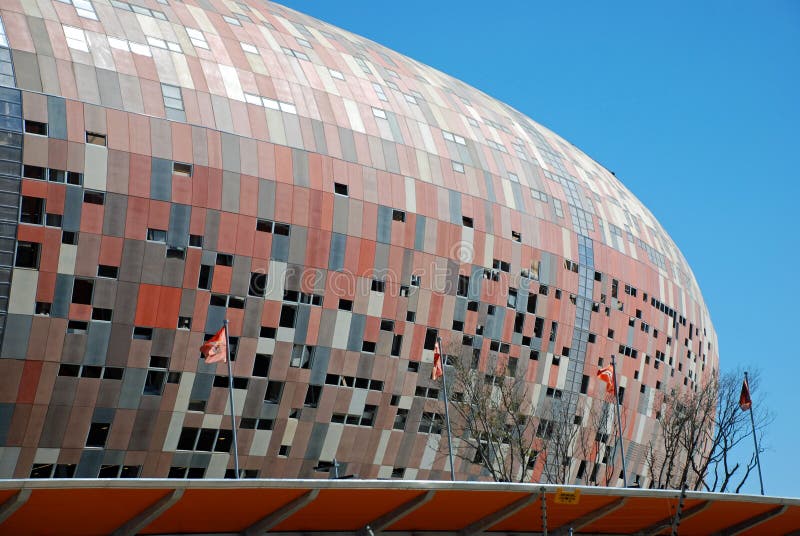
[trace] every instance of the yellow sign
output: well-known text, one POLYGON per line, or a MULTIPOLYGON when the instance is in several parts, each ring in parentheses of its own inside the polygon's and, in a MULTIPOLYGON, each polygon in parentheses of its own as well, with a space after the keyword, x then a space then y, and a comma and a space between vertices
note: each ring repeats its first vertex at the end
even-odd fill
POLYGON ((579 503, 580 497, 580 490, 576 489, 577 490, 568 491, 558 488, 556 492, 555 499, 555 503, 560 504, 567 504, 574 505, 579 503))

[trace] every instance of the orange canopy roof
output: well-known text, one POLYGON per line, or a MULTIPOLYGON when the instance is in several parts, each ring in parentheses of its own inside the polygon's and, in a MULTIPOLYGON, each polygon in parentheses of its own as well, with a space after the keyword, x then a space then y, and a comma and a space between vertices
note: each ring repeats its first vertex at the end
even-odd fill
MULTIPOLYGON (((468 482, 380 480, 88 480, 71 479, 65 480, 0 480, 0 535, 203 534, 227 533, 260 534, 267 532, 302 533, 346 532, 362 534, 428 532, 492 533, 542 533, 545 523, 548 533, 601 534, 669 534, 681 495, 676 491, 468 482)), ((680 534, 735 534, 740 535, 787 534, 800 530, 800 499, 689 492, 685 498, 680 521, 680 534)))

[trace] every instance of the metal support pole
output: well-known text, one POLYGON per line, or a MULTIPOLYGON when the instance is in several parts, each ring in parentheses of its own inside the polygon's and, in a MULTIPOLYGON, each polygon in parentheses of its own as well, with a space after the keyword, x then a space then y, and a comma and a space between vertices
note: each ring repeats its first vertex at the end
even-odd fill
MULTIPOLYGON (((757 464, 760 486, 761 496, 765 495, 761 468, 759 454, 759 449, 758 445, 753 413, 754 411, 752 403, 752 395, 751 397, 751 407, 749 408, 751 424, 753 435, 755 451, 755 456, 757 464)), ((745 370, 745 381, 748 386, 748 391, 749 389, 748 374, 745 370)))
POLYGON ((234 400, 233 387, 233 380, 230 349, 228 320, 227 317, 224 321, 226 344, 226 358, 228 370, 229 386, 229 394, 232 432, 235 470, 236 479, 240 479, 240 474, 238 452, 238 446, 234 400))
POLYGON ((542 534, 544 536, 548 536, 547 517, 546 492, 546 490, 543 486, 541 489, 541 512, 542 534))
POLYGON ((626 467, 624 446, 622 434, 621 416, 620 413, 619 393, 617 379, 615 359, 615 355, 612 353, 611 357, 614 386, 614 392, 616 412, 618 428, 618 439, 620 447, 623 475, 623 483, 624 487, 627 487, 627 472, 626 467))
POLYGON ((445 401, 445 416, 448 441, 449 460, 450 466, 451 481, 455 481, 454 462, 453 457, 451 428, 449 414, 449 400, 447 388, 445 357, 441 338, 437 336, 437 340, 439 348, 442 368, 442 382, 445 401))

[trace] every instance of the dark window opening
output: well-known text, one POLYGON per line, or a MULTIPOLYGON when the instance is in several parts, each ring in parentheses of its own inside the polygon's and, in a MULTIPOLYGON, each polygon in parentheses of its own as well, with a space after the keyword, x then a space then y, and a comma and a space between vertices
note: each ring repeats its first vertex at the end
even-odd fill
POLYGON ((304 406, 307 407, 316 408, 318 405, 321 398, 322 386, 314 385, 309 385, 307 388, 306 394, 304 402, 304 406))
POLYGON ((211 284, 213 276, 213 266, 205 265, 201 265, 200 270, 198 282, 198 288, 207 290, 211 290, 211 284))
POLYGON ((348 186, 349 185, 345 184, 335 182, 334 185, 334 193, 338 195, 344 196, 348 196, 348 190, 349 192, 348 186))
POLYGON ((177 162, 173 162, 173 174, 188 176, 192 176, 192 165, 187 163, 177 162))
POLYGON ((250 281, 248 294, 251 296, 260 297, 264 297, 266 292, 267 278, 267 274, 263 273, 256 272, 252 272, 250 277, 250 281))
POLYGON ((112 318, 112 313, 113 313, 112 309, 102 308, 93 308, 92 313, 92 320, 110 322, 112 318))
POLYGON ((78 241, 78 232, 64 231, 63 230, 62 235, 61 243, 69 245, 77 245, 78 241))
POLYGON ((166 251, 166 258, 179 259, 185 259, 185 250, 181 247, 168 247, 166 251))
POLYGON ((166 379, 167 371, 165 370, 154 370, 150 369, 147 373, 145 384, 143 390, 143 395, 148 395, 157 396, 162 394, 164 384, 166 379))
POLYGON ((44 199, 36 197, 23 196, 22 198, 19 222, 37 225, 42 224, 45 204, 44 199))
POLYGON ((118 278, 118 266, 105 265, 101 264, 98 267, 98 271, 97 273, 98 277, 111 278, 118 278))
POLYGON ((283 383, 276 381, 268 381, 267 388, 265 394, 264 401, 271 404, 279 404, 281 399, 283 387, 283 383))
POLYGON ((216 265, 229 267, 233 266, 233 255, 229 254, 217 253, 216 260, 216 265))
POLYGON ((143 327, 134 327, 133 334, 133 339, 140 340, 152 340, 153 328, 143 327))
POLYGON ((23 177, 32 179, 41 180, 45 180, 46 169, 42 167, 38 166, 28 165, 27 164, 23 166, 23 177))
POLYGON ((103 192, 91 191, 86 190, 84 193, 83 198, 83 202, 91 204, 104 205, 105 196, 103 192))
POLYGON ((103 447, 105 446, 110 426, 110 423, 106 422, 92 422, 88 433, 85 445, 88 447, 103 447))
POLYGON ((48 125, 47 123, 29 120, 25 120, 24 127, 25 134, 26 133, 38 135, 47 136, 48 132, 48 125))
POLYGON ((394 335, 392 343, 391 356, 395 357, 400 356, 401 349, 403 336, 401 335, 394 335))
POLYGON ((252 372, 252 376, 257 377, 268 377, 271 360, 272 355, 264 354, 256 354, 255 356, 253 368, 252 372))
POLYGON ((45 225, 52 227, 61 227, 62 223, 62 215, 53 213, 47 213, 45 219, 45 225))
POLYGON ((93 289, 93 281, 84 279, 75 279, 74 282, 71 303, 90 305, 92 303, 93 289))
POLYGON ((276 336, 276 328, 268 326, 261 326, 259 336, 262 338, 274 339, 276 336))
POLYGON ((297 307, 292 305, 284 304, 281 309, 281 311, 279 323, 279 327, 294 328, 295 326, 297 311, 297 307))
POLYGON ((15 264, 16 267, 38 269, 39 265, 40 249, 41 245, 39 243, 31 242, 19 241, 17 245, 15 264))

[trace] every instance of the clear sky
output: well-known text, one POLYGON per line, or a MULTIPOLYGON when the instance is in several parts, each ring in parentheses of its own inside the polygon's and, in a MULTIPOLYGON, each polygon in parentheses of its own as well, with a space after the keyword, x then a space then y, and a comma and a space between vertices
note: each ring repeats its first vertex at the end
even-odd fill
MULTIPOLYGON (((793 0, 673 2, 579 2, 438 0, 390 2, 370 0, 284 0, 283 4, 364 36, 451 75, 512 106, 564 137, 609 169, 654 213, 685 255, 697 277, 718 335, 722 368, 761 367, 762 391, 754 393, 754 404, 768 404, 777 416, 765 442, 762 460, 766 492, 771 495, 800 496, 796 462, 800 436, 800 326, 800 82, 800 2, 793 0)), ((757 476, 742 491, 758 493, 757 476)))

